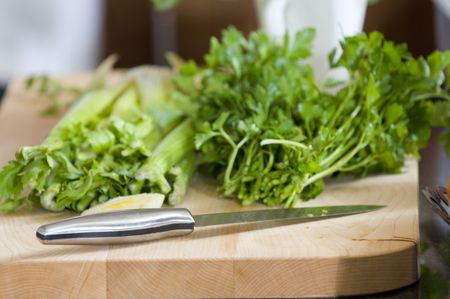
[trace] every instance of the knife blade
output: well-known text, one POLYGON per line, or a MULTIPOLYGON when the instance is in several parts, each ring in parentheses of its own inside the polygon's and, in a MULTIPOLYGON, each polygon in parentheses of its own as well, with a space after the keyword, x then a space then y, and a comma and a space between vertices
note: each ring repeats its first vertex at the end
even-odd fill
POLYGON ((190 234, 194 231, 194 227, 267 221, 282 220, 302 220, 311 221, 346 216, 378 210, 385 206, 379 205, 344 205, 342 206, 329 206, 280 209, 269 209, 210 214, 192 215, 188 209, 182 208, 168 208, 127 210, 74 217, 41 226, 36 230, 36 237, 44 244, 100 244, 104 245, 147 241, 190 234))

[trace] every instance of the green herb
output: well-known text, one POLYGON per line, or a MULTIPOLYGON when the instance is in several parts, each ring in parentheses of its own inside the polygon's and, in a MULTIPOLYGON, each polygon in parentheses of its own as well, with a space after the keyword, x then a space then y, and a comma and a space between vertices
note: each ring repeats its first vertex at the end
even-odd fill
POLYGON ((178 5, 181 1, 182 0, 151 0, 151 1, 156 9, 160 11, 168 10, 173 8, 178 5))
POLYGON ((450 232, 438 246, 438 248, 443 259, 447 266, 450 267, 450 232))
POLYGON ((7 212, 13 211, 24 203, 37 201, 46 209, 53 211, 69 209, 79 212, 115 197, 141 193, 162 192, 168 194, 173 188, 168 184, 162 191, 159 182, 165 180, 164 175, 173 177, 169 170, 185 157, 193 154, 193 130, 189 121, 183 121, 183 113, 175 108, 169 98, 163 98, 169 94, 168 87, 160 78, 156 82, 141 72, 131 72, 118 86, 106 87, 96 84, 96 88, 84 94, 52 130, 42 145, 20 148, 16 154, 16 159, 9 162, 0 173, 0 210, 7 212), (164 168, 158 168, 158 181, 152 181, 153 176, 146 176, 145 170, 153 171, 148 162, 156 162, 164 168))
MULTIPOLYGON (((286 35, 280 44, 260 32, 253 32, 247 39, 236 29, 230 28, 223 32, 221 41, 212 37, 209 53, 205 57, 206 66, 200 67, 190 60, 180 68, 174 80, 177 90, 173 96, 180 102, 191 102, 193 119, 196 129, 195 144, 202 154, 201 161, 220 181, 220 190, 225 196, 236 197, 245 205, 260 201, 270 206, 282 204, 291 208, 299 198, 305 200, 313 198, 324 189, 324 178, 341 173, 346 173, 360 177, 374 172, 399 173, 408 154, 419 158, 419 149, 428 143, 431 125, 447 125, 450 120, 450 97, 442 87, 445 79, 444 70, 450 66, 450 52, 436 52, 425 58, 414 59, 404 45, 397 45, 384 39, 380 33, 360 34, 342 41, 340 55, 335 50, 330 55, 331 67, 344 67, 349 72, 349 80, 334 93, 319 89, 314 79, 312 67, 304 61, 311 53, 314 30, 308 29, 298 32, 292 41, 286 35)), ((449 148, 450 134, 446 133, 443 141, 449 148)))
MULTIPOLYGON (((426 264, 428 259, 426 254, 429 248, 429 244, 425 242, 420 242, 420 252, 422 256, 421 261, 421 275, 420 284, 421 296, 422 298, 439 299, 448 299, 450 294, 450 282, 443 273, 434 270, 439 270, 431 268, 426 264)), ((435 244, 438 254, 432 253, 433 259, 438 259, 442 258, 445 263, 450 267, 450 233, 447 237, 442 240, 439 244, 435 244)))
POLYGON ((61 99, 62 95, 69 93, 73 96, 76 97, 80 96, 81 92, 80 88, 70 87, 65 87, 58 81, 54 79, 47 75, 35 75, 27 78, 25 83, 28 90, 35 89, 40 95, 45 97, 48 101, 48 105, 42 113, 44 115, 54 115, 58 114, 61 110, 62 106, 61 99))
POLYGON ((450 294, 450 283, 446 277, 440 273, 434 271, 429 267, 425 265, 421 265, 421 273, 420 286, 421 298, 434 299, 448 299, 450 294))
POLYGON ((25 82, 27 90, 36 90, 40 95, 45 97, 49 101, 48 106, 43 112, 44 115, 56 115, 62 110, 63 102, 62 98, 65 96, 69 96, 74 100, 79 98, 82 94, 92 90, 99 89, 104 87, 106 78, 111 71, 117 59, 117 55, 111 55, 101 63, 96 72, 94 77, 89 86, 84 89, 72 86, 66 86, 57 80, 47 75, 36 75, 28 77, 25 82))

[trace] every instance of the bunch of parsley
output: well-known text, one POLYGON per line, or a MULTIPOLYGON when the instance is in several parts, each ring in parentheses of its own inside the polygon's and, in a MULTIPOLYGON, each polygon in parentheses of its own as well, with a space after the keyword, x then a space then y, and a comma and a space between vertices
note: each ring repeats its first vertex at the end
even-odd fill
MULTIPOLYGON (((189 60, 179 70, 174 79, 177 90, 174 96, 190 104, 197 133, 195 139, 196 148, 201 151, 201 161, 220 181, 220 190, 225 196, 236 197, 245 205, 260 201, 270 206, 282 204, 287 207, 293 206, 299 198, 305 200, 313 198, 323 190, 325 177, 345 173, 360 177, 372 173, 399 173, 407 156, 419 157, 419 149, 427 143, 432 125, 450 127, 450 98, 444 86, 444 70, 450 66, 450 52, 436 52, 425 58, 414 59, 405 46, 386 41, 380 33, 361 34, 343 39, 339 51, 330 52, 330 63, 332 68, 343 67, 348 71, 349 79, 345 82, 328 81, 326 88, 320 88, 314 79, 313 68, 304 60, 310 56, 315 32, 312 28, 300 31, 291 42, 286 34, 281 43, 270 39, 263 32, 254 32, 246 39, 235 27, 223 31, 221 40, 212 37, 209 53, 205 57, 205 66, 200 66, 189 60)), ((450 134, 448 128, 441 139, 450 154, 450 134)))

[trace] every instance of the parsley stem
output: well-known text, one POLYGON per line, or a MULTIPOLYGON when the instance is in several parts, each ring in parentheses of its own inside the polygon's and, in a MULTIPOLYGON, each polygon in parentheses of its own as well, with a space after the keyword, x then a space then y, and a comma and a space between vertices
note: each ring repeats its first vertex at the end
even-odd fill
POLYGON ((360 139, 359 144, 352 149, 352 150, 339 160, 332 166, 327 169, 312 176, 305 182, 304 186, 306 186, 316 181, 317 180, 329 175, 333 174, 334 172, 338 171, 356 154, 363 148, 367 145, 366 144, 362 142, 365 136, 365 134, 363 134, 360 139))
POLYGON ((340 171, 347 172, 347 171, 351 171, 360 167, 367 166, 372 164, 371 161, 371 159, 373 163, 373 157, 369 156, 368 157, 361 161, 350 166, 346 167, 344 167, 340 168, 340 171))
POLYGON ((294 141, 289 140, 273 139, 265 139, 261 141, 260 145, 263 146, 271 144, 277 144, 291 146, 298 147, 304 149, 308 149, 308 146, 302 143, 294 141))
POLYGON ((249 140, 248 136, 247 136, 241 140, 238 144, 239 145, 235 146, 229 157, 227 166, 225 174, 224 181, 225 186, 229 185, 229 184, 231 180, 231 174, 234 164, 237 154, 240 148, 249 140))
POLYGON ((226 140, 233 148, 234 149, 236 148, 236 144, 235 143, 231 138, 226 132, 223 128, 220 128, 220 132, 221 134, 226 140))
POLYGON ((329 127, 333 127, 337 119, 340 115, 341 113, 345 106, 346 108, 346 103, 351 99, 354 94, 356 88, 354 85, 347 89, 347 93, 345 98, 343 99, 333 116, 329 123, 326 125, 329 127))
POLYGON ((319 162, 321 163, 319 163, 321 167, 328 167, 328 165, 334 163, 339 157, 341 155, 346 152, 349 148, 355 144, 354 140, 352 140, 344 145, 342 144, 337 147, 334 152, 329 155, 324 159, 319 162))
POLYGON ((440 92, 438 93, 431 93, 421 94, 417 96, 411 98, 411 101, 414 101, 427 100, 434 97, 444 99, 450 101, 450 95, 445 92, 440 92))

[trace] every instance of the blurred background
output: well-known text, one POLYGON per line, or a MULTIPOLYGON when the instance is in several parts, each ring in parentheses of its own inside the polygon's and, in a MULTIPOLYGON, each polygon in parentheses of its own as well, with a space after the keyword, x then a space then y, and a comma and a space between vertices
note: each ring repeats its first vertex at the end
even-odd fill
MULTIPOLYGON (((183 0, 173 14, 177 16, 174 24, 176 32, 176 43, 179 54, 183 57, 188 57, 200 61, 207 50, 210 37, 219 35, 221 30, 231 24, 246 32, 257 29, 258 23, 253 0, 183 0)), ((118 53, 121 58, 119 62, 120 66, 126 67, 138 64, 155 62, 153 52, 155 48, 152 37, 154 27, 159 26, 157 13, 149 13, 150 8, 148 0, 123 1, 119 0, 109 0, 105 2, 104 37, 104 56, 110 53, 118 53)), ((364 25, 364 31, 378 30, 384 33, 387 38, 397 42, 406 42, 414 55, 426 55, 437 47, 434 26, 435 18, 432 0, 379 0, 374 4, 368 6, 364 25)), ((437 2, 450 2, 445 0, 436 2, 435 6, 441 6, 437 2)), ((446 32, 450 34, 449 27, 446 32)))
MULTIPOLYGON (((210 37, 219 35, 221 30, 231 24, 247 33, 258 28, 257 17, 254 0, 183 0, 179 6, 168 12, 155 12, 149 0, 124 1, 120 0, 83 0, 73 1, 43 0, 38 1, 28 0, 2 0, 0 4, 0 80, 3 84, 12 77, 32 72, 64 73, 94 68, 100 60, 112 53, 119 53, 118 67, 129 67, 145 63, 164 64, 161 53, 168 49, 176 51, 181 57, 190 58, 200 61, 207 50, 210 37)), ((439 25, 445 12, 444 6, 450 4, 448 0, 379 0, 374 4, 368 6, 364 22, 364 31, 380 30, 387 38, 397 42, 406 42, 414 55, 426 55, 438 46, 438 36, 435 26, 439 25)))
MULTIPOLYGON (((254 4, 252 0, 185 0, 175 9, 176 21, 174 21, 176 36, 176 43, 179 55, 200 61, 207 50, 210 37, 219 35, 221 30, 231 24, 247 33, 258 28, 254 4)), ((156 62, 153 53, 155 46, 152 42, 152 34, 155 26, 161 26, 155 13, 149 13, 150 8, 148 0, 123 1, 119 0, 108 0, 105 4, 104 56, 110 53, 118 53, 121 58, 118 64, 123 67, 127 67, 138 64, 156 62)), ((436 48, 434 28, 434 21, 433 2, 429 0, 381 0, 374 4, 368 6, 364 26, 364 31, 378 30, 384 33, 387 38, 397 42, 406 42, 414 55, 426 55, 436 48)))
MULTIPOLYGON (((76 1, 42 0, 1 0, 0 8, 0 95, 9 80, 14 77, 35 73, 57 74, 78 72, 95 68, 101 60, 114 52, 120 56, 117 67, 130 67, 142 64, 166 64, 164 53, 168 50, 174 51, 184 58, 190 58, 200 62, 207 49, 211 36, 219 36, 222 29, 232 24, 245 33, 259 28, 257 3, 272 0, 184 0, 174 9, 164 12, 156 12, 149 0, 124 1, 120 0, 80 0, 76 1)), ((361 28, 365 31, 380 30, 387 38, 397 42, 406 42, 414 55, 427 55, 435 49, 450 48, 450 0, 379 0, 367 6, 367 10, 361 16, 361 28)), ((342 20, 355 18, 351 11, 342 20)), ((275 0, 280 3, 284 0, 275 0)), ((364 3, 368 0, 360 0, 364 3)))

